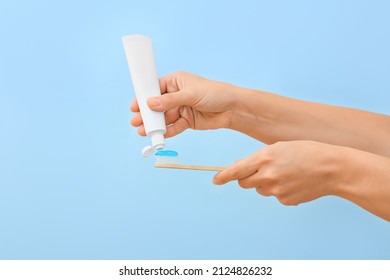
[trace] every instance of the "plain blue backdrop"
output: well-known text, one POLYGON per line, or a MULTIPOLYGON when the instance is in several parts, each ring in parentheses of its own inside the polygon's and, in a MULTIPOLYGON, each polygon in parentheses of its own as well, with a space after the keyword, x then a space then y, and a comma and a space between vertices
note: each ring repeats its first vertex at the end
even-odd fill
MULTIPOLYGON (((284 207, 274 198, 260 197, 254 190, 243 190, 235 182, 219 188, 211 184, 214 173, 155 169, 152 158, 143 159, 139 151, 150 141, 138 136, 135 129, 128 124, 131 117, 129 109, 134 94, 121 40, 122 36, 135 33, 148 35, 153 39, 158 73, 162 76, 177 70, 185 70, 213 79, 224 81, 245 87, 261 89, 296 98, 390 114, 390 22, 388 1, 132 1, 22 1, 0 1, 0 259, 390 259, 390 224, 364 211, 350 202, 334 197, 327 197, 296 207, 284 207)), ((217 130, 213 131, 188 131, 168 141, 168 148, 179 150, 181 162, 202 164, 227 165, 254 152, 265 145, 233 131, 217 130)))

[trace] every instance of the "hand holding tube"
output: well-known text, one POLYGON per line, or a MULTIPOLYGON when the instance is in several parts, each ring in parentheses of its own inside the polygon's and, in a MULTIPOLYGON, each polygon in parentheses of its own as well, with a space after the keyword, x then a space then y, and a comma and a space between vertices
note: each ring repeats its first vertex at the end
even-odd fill
MULTIPOLYGON (((223 128, 229 128, 234 109, 234 105, 237 99, 237 94, 236 87, 231 85, 206 79, 186 72, 177 72, 160 79, 160 87, 162 96, 150 98, 148 100, 148 104, 151 109, 161 112, 165 112, 165 119, 167 126, 166 138, 174 136, 189 128, 200 130, 223 128)), ((145 136, 145 130, 137 101, 135 99, 131 106, 131 110, 136 113, 130 123, 134 126, 139 127, 138 131, 140 135, 145 136)))

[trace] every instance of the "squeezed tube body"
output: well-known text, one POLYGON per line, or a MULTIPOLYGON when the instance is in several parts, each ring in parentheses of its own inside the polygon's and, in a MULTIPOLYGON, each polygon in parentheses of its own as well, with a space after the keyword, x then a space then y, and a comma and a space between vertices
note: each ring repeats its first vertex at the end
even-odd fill
POLYGON ((135 93, 137 99, 147 136, 151 137, 152 146, 145 147, 142 155, 147 156, 153 153, 156 150, 165 147, 164 136, 166 128, 164 113, 151 110, 147 104, 147 99, 151 97, 161 95, 160 90, 153 52, 152 43, 151 39, 149 37, 142 35, 129 35, 122 38, 135 93))

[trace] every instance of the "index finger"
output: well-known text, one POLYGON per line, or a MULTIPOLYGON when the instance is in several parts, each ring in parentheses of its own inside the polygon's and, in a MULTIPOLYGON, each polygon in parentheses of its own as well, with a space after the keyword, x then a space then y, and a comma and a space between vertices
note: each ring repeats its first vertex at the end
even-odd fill
POLYGON ((178 80, 182 74, 181 72, 176 72, 169 74, 159 79, 159 83, 161 94, 169 93, 179 91, 181 88, 178 83, 178 80))
POLYGON ((243 159, 236 162, 232 165, 226 168, 221 171, 214 177, 213 182, 218 185, 224 184, 234 180, 239 180, 250 176, 258 171, 259 167, 258 153, 254 153, 248 157, 243 159))

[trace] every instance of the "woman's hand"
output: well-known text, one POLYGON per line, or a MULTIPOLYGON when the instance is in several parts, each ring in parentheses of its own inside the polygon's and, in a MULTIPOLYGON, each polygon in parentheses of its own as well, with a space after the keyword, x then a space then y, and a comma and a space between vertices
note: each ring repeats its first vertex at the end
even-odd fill
POLYGON ((390 162, 389 158, 347 147, 338 146, 311 141, 291 141, 287 142, 280 142, 267 146, 246 158, 237 162, 221 171, 214 177, 213 182, 220 185, 236 179, 242 188, 255 188, 259 194, 267 196, 274 195, 283 205, 296 205, 328 195, 338 196, 348 200, 360 206, 370 212, 390 222, 390 162))
POLYGON ((337 189, 344 179, 340 170, 343 170, 341 163, 343 161, 338 160, 342 147, 335 146, 311 141, 293 141, 289 142, 280 142, 267 146, 246 158, 237 162, 223 170, 215 176, 213 182, 216 184, 223 184, 236 179, 242 188, 256 188, 257 193, 267 196, 274 195, 282 204, 289 205, 295 205, 316 199, 322 196, 336 194, 337 189))
MULTIPOLYGON (((165 116, 167 128, 166 138, 174 136, 189 128, 200 130, 223 128, 227 128, 231 125, 232 114, 237 97, 236 96, 237 87, 224 83, 209 80, 199 76, 185 72, 177 72, 159 79, 162 96, 151 98, 148 100, 148 104, 151 109, 158 111, 165 111, 165 116)), ((130 122, 134 127, 139 127, 138 132, 142 137, 146 135, 138 105, 135 99, 131 106, 131 111, 136 113, 130 122)))

